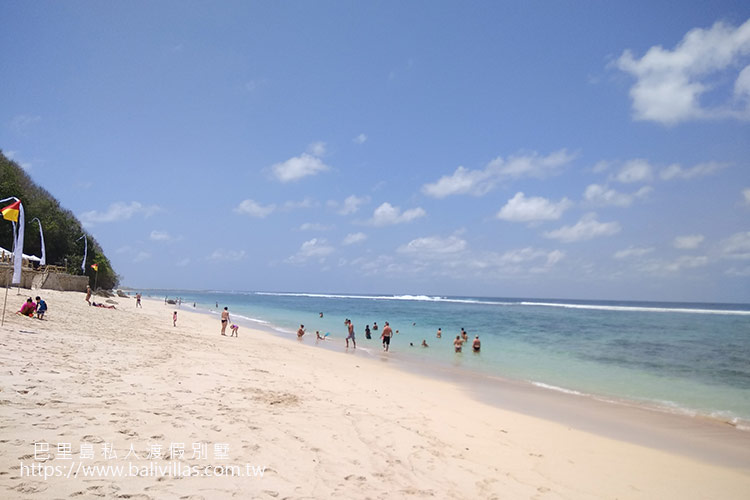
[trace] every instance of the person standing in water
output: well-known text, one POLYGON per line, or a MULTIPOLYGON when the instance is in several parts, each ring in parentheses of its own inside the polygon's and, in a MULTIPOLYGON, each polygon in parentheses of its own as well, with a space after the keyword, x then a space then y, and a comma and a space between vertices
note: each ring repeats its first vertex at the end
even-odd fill
POLYGON ((388 352, 392 335, 393 335, 392 330, 388 322, 386 322, 381 335, 384 349, 385 352, 388 352))
POLYGON ((351 339, 353 344, 353 346, 356 350, 356 345, 354 328, 353 324, 351 320, 347 320, 348 335, 345 340, 346 340, 346 346, 348 349, 349 345, 349 339, 351 339))

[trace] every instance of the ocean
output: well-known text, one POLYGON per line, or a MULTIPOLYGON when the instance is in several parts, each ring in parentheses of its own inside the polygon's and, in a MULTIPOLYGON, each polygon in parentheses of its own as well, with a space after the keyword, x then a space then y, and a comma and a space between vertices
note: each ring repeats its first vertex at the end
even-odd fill
POLYGON ((358 355, 383 356, 379 335, 386 320, 396 332, 388 356, 405 367, 442 367, 524 382, 546 389, 647 406, 664 411, 711 417, 750 431, 750 304, 732 304, 631 302, 500 298, 249 292, 150 290, 143 294, 157 299, 182 297, 182 307, 217 315, 226 305, 233 321, 294 339, 301 323, 307 331, 304 341, 314 343, 316 330, 329 335, 326 347, 344 350, 345 319, 350 318, 355 326, 358 355), (453 351, 453 340, 463 327, 468 333, 470 342, 478 334, 483 345, 480 354, 473 353, 467 344, 459 355, 453 351), (375 323, 381 328, 365 340, 365 326, 375 323), (436 338, 437 329, 442 328, 442 338, 436 338), (420 347, 424 339, 430 347, 420 347))

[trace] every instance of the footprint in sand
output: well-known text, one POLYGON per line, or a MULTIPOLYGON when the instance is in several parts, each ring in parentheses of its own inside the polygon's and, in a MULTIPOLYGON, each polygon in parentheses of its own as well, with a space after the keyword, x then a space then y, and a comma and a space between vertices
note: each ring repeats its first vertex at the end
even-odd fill
POLYGON ((105 440, 100 437, 92 435, 86 435, 82 438, 82 442, 98 444, 105 442, 103 441, 105 440))

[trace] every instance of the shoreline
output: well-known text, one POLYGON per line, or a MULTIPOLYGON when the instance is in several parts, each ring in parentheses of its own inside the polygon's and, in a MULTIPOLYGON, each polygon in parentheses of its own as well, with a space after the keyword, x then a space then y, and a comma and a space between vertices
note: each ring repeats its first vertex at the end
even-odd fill
MULTIPOLYGON (((317 342, 309 331, 300 341, 294 332, 265 321, 234 314, 242 319, 234 322, 246 328, 251 328, 284 340, 311 347, 318 347, 334 353, 377 360, 399 371, 445 382, 457 383, 477 400, 504 409, 543 419, 602 436, 656 449, 671 452, 718 465, 750 469, 750 430, 739 426, 729 420, 680 408, 676 411, 643 401, 637 401, 552 387, 532 381, 502 377, 466 367, 446 366, 433 360, 422 358, 405 351, 384 354, 380 348, 380 343, 373 338, 376 345, 347 350, 339 337, 317 342)), ((192 309, 196 313, 211 316, 219 314, 210 310, 192 309)))
MULTIPOLYGON (((442 498, 530 498, 546 494, 558 498, 744 498, 750 487, 750 470, 741 463, 726 465, 632 443, 573 428, 563 422, 531 416, 482 401, 455 380, 443 381, 397 369, 381 357, 337 353, 306 343, 293 343, 255 328, 240 327, 239 338, 220 337, 218 318, 179 308, 177 328, 172 326, 172 308, 152 299, 143 301, 143 309, 135 309, 133 299, 116 298, 117 311, 88 307, 79 292, 43 292, 50 309, 44 322, 12 315, 0 332, 0 487, 9 497, 39 499, 81 496, 156 498, 314 497, 377 498, 427 496, 442 498), (77 478, 52 477, 45 480, 22 476, 19 463, 34 461, 34 442, 73 443, 73 461, 105 465, 124 463, 128 446, 134 447, 142 466, 157 464, 201 467, 218 463, 216 459, 183 458, 148 461, 142 457, 154 441, 165 446, 171 442, 226 444, 230 452, 227 463, 256 464, 266 467, 263 478, 158 476, 77 478), (98 447, 110 442, 121 454, 114 462, 98 456, 85 462, 77 451, 79 442, 98 447)), ((63 467, 71 462, 55 457, 44 464, 63 467)))

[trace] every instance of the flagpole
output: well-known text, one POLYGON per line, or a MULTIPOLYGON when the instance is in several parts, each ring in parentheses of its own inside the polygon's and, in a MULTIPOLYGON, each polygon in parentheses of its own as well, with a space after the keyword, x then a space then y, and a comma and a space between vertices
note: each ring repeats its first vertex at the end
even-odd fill
POLYGON ((2 319, 0 322, 0 326, 4 326, 4 319, 6 308, 8 292, 8 287, 9 283, 7 281, 6 283, 5 292, 5 296, 3 308, 2 319))

